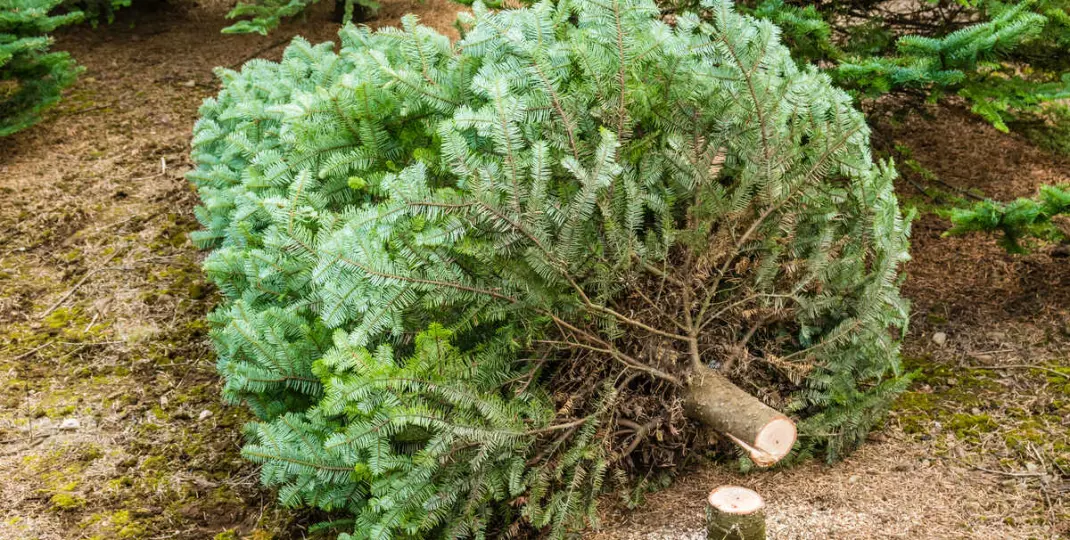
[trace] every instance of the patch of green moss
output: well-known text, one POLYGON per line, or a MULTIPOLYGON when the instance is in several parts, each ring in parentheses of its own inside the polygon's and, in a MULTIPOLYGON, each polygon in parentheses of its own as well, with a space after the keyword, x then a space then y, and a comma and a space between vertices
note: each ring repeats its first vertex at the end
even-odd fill
POLYGON ((61 255, 60 258, 63 262, 70 263, 75 263, 81 261, 83 257, 82 251, 76 248, 61 255))
MULTIPOLYGON (((930 431, 934 421, 940 421, 961 440, 973 442, 978 440, 981 434, 997 431, 1002 427, 990 415, 978 412, 985 407, 993 392, 1002 392, 1002 387, 993 379, 994 373, 986 370, 973 370, 934 361, 930 355, 903 358, 904 366, 916 373, 915 389, 904 393, 892 407, 904 432, 910 434, 926 434, 930 431), (961 411, 973 411, 969 415, 961 411)), ((1023 410, 1023 416, 1034 414, 1023 410)))
POLYGON ((202 299, 206 297, 208 293, 208 287, 204 283, 200 282, 189 283, 188 290, 188 294, 189 298, 196 300, 202 299))
MULTIPOLYGON (((177 299, 180 316, 172 330, 162 332, 151 326, 123 328, 130 357, 178 367, 172 373, 143 362, 101 362, 55 362, 82 344, 115 340, 112 324, 72 299, 45 318, 0 327, 0 371, 10 374, 0 389, 0 421, 28 422, 31 410, 58 421, 73 414, 83 418, 102 413, 122 413, 150 420, 131 425, 132 436, 117 441, 121 446, 72 445, 52 450, 45 444, 20 457, 19 480, 34 488, 44 511, 62 513, 61 521, 79 537, 94 540, 137 540, 205 526, 204 516, 233 515, 248 507, 240 489, 227 482, 242 465, 234 440, 249 414, 238 408, 222 409, 215 374, 188 369, 192 362, 210 354, 206 342, 209 326, 202 316, 216 290, 207 284, 193 259, 173 267, 144 266, 156 279, 151 289, 177 299), (212 423, 219 430, 203 430, 192 420, 204 408, 213 411, 212 423), (107 462, 92 470, 117 470, 111 477, 85 473, 89 464, 104 457, 107 462), (176 385, 163 406, 158 405, 164 381, 176 385), (44 345, 25 361, 11 362, 13 358, 44 345), (140 340, 132 337, 141 328, 149 328, 140 340), (176 410, 191 416, 176 420, 176 410), (30 411, 26 405, 27 396, 32 396, 30 411)), ((255 523, 255 539, 287 538, 294 514, 273 508, 255 523)), ((26 307, 39 314, 80 277, 76 274, 69 283, 50 281, 31 285, 26 307)), ((6 265, 3 271, 15 277, 9 282, 0 277, 0 296, 17 287, 21 291, 36 274, 6 265)), ((77 260, 76 256, 58 251, 55 260, 77 260)), ((16 538, 32 537, 10 526, 16 538)), ((83 353, 94 354, 99 347, 82 348, 83 353)), ((160 248, 174 254, 169 244, 160 248)), ((212 525, 217 533, 223 525, 212 525)), ((135 234, 128 241, 139 241, 135 234)))
POLYGON ((144 459, 141 464, 141 468, 145 470, 161 470, 166 468, 167 464, 167 460, 164 456, 158 455, 150 456, 144 459))
POLYGON ((999 428, 999 424, 987 414, 974 414, 956 413, 951 416, 948 422, 947 427, 961 440, 977 440, 981 434, 988 433, 995 431, 999 428))
POLYGON ((1008 447, 1021 452, 1025 452, 1029 451, 1029 445, 1034 444, 1039 445, 1043 444, 1047 437, 1046 433, 1030 429, 1023 429, 1019 428, 1003 434, 1003 440, 1008 447))
POLYGON ((903 363, 906 368, 916 373, 915 381, 917 384, 928 385, 945 398, 961 404, 977 405, 981 391, 996 391, 1001 390, 999 384, 993 380, 993 372, 985 370, 967 369, 958 366, 935 362, 928 354, 918 357, 903 357, 903 363))
POLYGON ((905 433, 912 434, 927 433, 932 422, 933 410, 936 405, 932 394, 918 391, 909 391, 902 394, 893 405, 892 409, 895 413, 900 425, 905 433))
POLYGON ((82 523, 82 527, 95 533, 88 539, 93 540, 104 540, 108 539, 127 540, 135 540, 146 536, 147 530, 145 525, 136 521, 128 510, 121 510, 111 513, 96 513, 82 523))
POLYGON ((133 487, 135 483, 133 478, 129 476, 122 476, 108 481, 107 486, 110 490, 121 491, 133 487))
POLYGON ((77 485, 77 482, 71 482, 61 487, 64 489, 55 493, 49 498, 49 502, 53 510, 58 511, 69 511, 81 508, 85 506, 86 502, 85 498, 73 492, 77 485))
POLYGON ((947 317, 938 314, 930 311, 926 316, 926 320, 932 325, 938 326, 947 325, 948 321, 947 317))
POLYGON ((45 317, 43 321, 48 328, 57 329, 65 328, 73 322, 81 322, 86 325, 90 319, 85 318, 80 308, 76 307, 63 307, 53 310, 49 315, 45 317))
POLYGON ((104 456, 104 451, 100 446, 90 443, 79 447, 71 453, 73 458, 82 463, 87 464, 104 456))
POLYGON ((1048 383, 1059 393, 1063 395, 1070 396, 1070 366, 1059 366, 1053 365, 1047 367, 1050 371, 1036 370, 1042 372, 1045 376, 1048 383))
POLYGON ((6 342, 26 352, 51 341, 58 342, 67 342, 66 346, 47 346, 35 351, 36 358, 58 358, 70 353, 72 343, 107 340, 106 334, 112 324, 108 321, 95 321, 86 315, 79 306, 57 308, 43 319, 43 327, 13 325, 5 329, 0 329, 0 342, 6 342))
POLYGON ((197 221, 181 214, 169 214, 167 217, 167 223, 152 242, 148 245, 152 251, 158 253, 185 247, 189 245, 189 233, 200 228, 200 226, 197 221))
POLYGON ((182 325, 162 335, 157 336, 149 347, 148 357, 158 366, 168 366, 178 364, 186 365, 191 356, 199 356, 205 353, 204 348, 204 338, 209 330, 208 324, 200 320, 194 320, 182 325))
POLYGON ((44 415, 51 419, 55 419, 67 416, 75 412, 77 408, 75 405, 69 405, 50 409, 44 411, 44 415))
MULTIPOLYGON (((62 418, 71 416, 83 409, 88 412, 89 407, 80 403, 79 389, 71 387, 56 387, 43 382, 39 382, 31 387, 45 392, 39 394, 39 400, 29 411, 30 417, 39 418, 47 417, 53 420, 58 420, 62 418)), ((26 408, 21 413, 25 414, 26 408)), ((0 413, 0 418, 4 417, 0 413)))
POLYGON ((217 397, 216 390, 213 384, 205 383, 183 388, 176 396, 174 401, 178 404, 195 403, 201 403, 215 401, 217 397))
POLYGON ((86 505, 86 500, 79 490, 82 473, 88 464, 102 456, 103 452, 98 445, 83 444, 74 446, 60 448, 40 454, 30 454, 23 457, 21 473, 28 475, 28 481, 41 486, 36 492, 48 499, 49 508, 53 511, 64 512, 78 510, 86 505))
MULTIPOLYGON (((925 365, 915 359, 911 363, 921 372, 921 378, 928 386, 905 393, 893 406, 894 416, 907 434, 929 434, 935 421, 942 422, 946 431, 962 442, 977 444, 988 434, 994 434, 1003 444, 1003 448, 988 446, 985 450, 999 456, 1001 466, 1007 469, 1019 469, 1026 463, 1036 463, 1038 455, 1051 466, 1064 471, 1070 464, 1070 436, 1065 429, 1068 402, 1051 393, 1060 389, 1051 379, 1062 377, 1054 373, 1038 370, 1029 371, 1030 384, 1041 384, 1036 390, 1040 399, 1013 405, 1005 402, 1006 390, 991 377, 1002 376, 989 370, 951 369, 938 365, 925 365)), ((940 452, 941 439, 937 439, 937 451, 940 452)))

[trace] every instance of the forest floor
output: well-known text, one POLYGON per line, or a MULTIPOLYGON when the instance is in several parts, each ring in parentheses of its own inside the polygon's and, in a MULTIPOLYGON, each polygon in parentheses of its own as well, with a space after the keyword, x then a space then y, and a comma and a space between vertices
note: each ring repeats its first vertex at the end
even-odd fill
MULTIPOLYGON (((211 68, 237 65, 255 55, 278 59, 285 38, 299 33, 314 42, 333 39, 338 26, 328 22, 329 4, 267 36, 221 36, 224 8, 209 5, 180 8, 142 3, 109 26, 73 29, 58 36, 56 49, 69 51, 88 70, 41 125, 0 141, 0 479, 0 539, 174 539, 302 538, 317 516, 278 508, 271 493, 258 487, 257 470, 239 458, 244 410, 223 404, 203 318, 218 298, 199 270, 202 255, 188 241, 196 198, 183 176, 190 168, 188 143, 199 102, 219 91, 211 68)), ((1040 184, 1070 182, 1070 160, 1042 150, 1022 138, 1001 134, 953 106, 921 110, 904 118, 880 117, 880 149, 897 150, 903 203, 919 210, 903 293, 913 301, 913 319, 904 349, 905 364, 920 375, 863 449, 836 465, 812 462, 792 468, 742 475, 729 464, 699 465, 631 511, 607 499, 600 538, 700 538, 704 493, 719 484, 732 483, 756 488, 766 499, 773 538, 1061 538, 1070 534, 1070 262, 1048 247, 1026 256, 1008 256, 988 237, 945 238, 940 206, 964 191, 1003 199, 1032 195, 1040 184), (911 182, 930 186, 922 196, 911 182)), ((444 0, 390 0, 376 23, 393 24, 406 11, 420 14, 425 23, 449 34, 456 5, 444 0)))

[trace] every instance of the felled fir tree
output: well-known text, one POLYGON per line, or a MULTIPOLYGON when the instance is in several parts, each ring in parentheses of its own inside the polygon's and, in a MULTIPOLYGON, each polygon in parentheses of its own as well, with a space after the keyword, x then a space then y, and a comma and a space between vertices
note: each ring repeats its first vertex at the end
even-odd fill
POLYGON ((648 0, 576 0, 493 13, 477 4, 458 44, 406 17, 401 29, 343 28, 341 49, 294 40, 279 64, 253 60, 240 72, 220 71, 225 89, 204 105, 194 133, 194 182, 203 201, 198 243, 213 250, 204 265, 227 299, 210 317, 227 399, 248 403, 261 419, 249 426, 245 456, 263 465, 263 482, 278 487, 282 502, 350 513, 352 537, 497 536, 527 524, 559 536, 596 522, 595 498, 609 483, 627 483, 630 469, 671 465, 683 454, 721 439, 761 466, 783 459, 795 442, 794 418, 800 420, 796 456, 820 451, 833 459, 858 444, 905 382, 898 363, 898 336, 907 322, 906 304, 898 295, 898 265, 907 258, 907 228, 892 190, 893 169, 870 158, 867 126, 847 95, 812 67, 797 67, 772 24, 739 15, 723 0, 706 3, 710 19, 682 13, 670 27, 648 0))
POLYGON ((81 70, 66 52, 49 52, 51 38, 47 35, 58 27, 81 20, 82 15, 79 11, 60 15, 49 15, 63 0, 0 0, 0 138, 26 128, 40 120, 41 113, 60 99, 62 90, 72 84, 81 70))

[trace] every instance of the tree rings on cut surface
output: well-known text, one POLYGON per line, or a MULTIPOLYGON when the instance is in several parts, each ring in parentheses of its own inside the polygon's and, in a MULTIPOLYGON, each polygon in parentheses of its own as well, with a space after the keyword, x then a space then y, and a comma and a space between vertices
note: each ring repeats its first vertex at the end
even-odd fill
POLYGON ((764 502, 761 496, 753 490, 736 486, 722 486, 711 491, 708 497, 706 510, 707 538, 711 540, 765 540, 766 536, 764 502))
POLYGON ((788 455, 797 438, 795 422, 735 385, 717 371, 709 368, 700 368, 692 377, 684 402, 685 413, 691 418, 725 434, 744 449, 755 464, 763 467, 772 465, 788 455))

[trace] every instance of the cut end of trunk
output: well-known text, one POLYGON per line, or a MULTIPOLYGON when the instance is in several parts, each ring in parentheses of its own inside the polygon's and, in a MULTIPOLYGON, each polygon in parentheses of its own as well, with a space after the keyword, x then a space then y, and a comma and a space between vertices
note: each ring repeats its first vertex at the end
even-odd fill
POLYGON ((764 508, 765 504, 761 496, 754 491, 743 487, 733 486, 722 486, 711 491, 708 497, 708 502, 711 507, 722 513, 737 515, 750 515, 764 508))
POLYGON ((794 422, 785 416, 776 416, 763 425, 756 426, 756 433, 752 442, 743 441, 730 432, 726 433, 731 439, 747 451, 751 460, 760 467, 769 467, 787 456, 797 439, 797 431, 794 422))
POLYGON ((787 456, 797 439, 797 430, 794 422, 786 417, 782 416, 772 420, 759 431, 755 441, 755 448, 764 454, 775 463, 787 456))
POLYGON ((719 373, 711 369, 703 368, 693 376, 684 404, 687 415, 725 434, 748 453, 751 460, 758 466, 765 467, 775 464, 789 454, 797 439, 797 429, 793 421, 736 386, 719 373))

